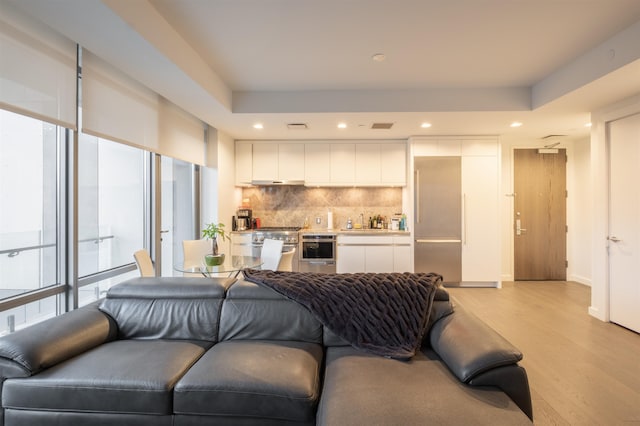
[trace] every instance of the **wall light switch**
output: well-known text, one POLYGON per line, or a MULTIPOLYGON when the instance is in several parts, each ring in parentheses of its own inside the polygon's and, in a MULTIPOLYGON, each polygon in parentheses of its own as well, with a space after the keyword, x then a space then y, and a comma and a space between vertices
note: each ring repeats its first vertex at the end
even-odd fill
POLYGON ((322 221, 322 218, 320 217, 316 217, 315 220, 316 224, 320 225, 322 221))

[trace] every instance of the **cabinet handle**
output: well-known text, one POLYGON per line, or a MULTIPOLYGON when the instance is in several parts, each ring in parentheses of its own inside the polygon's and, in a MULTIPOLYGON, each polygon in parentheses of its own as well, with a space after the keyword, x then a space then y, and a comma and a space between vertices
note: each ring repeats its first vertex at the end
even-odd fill
POLYGON ((416 206, 416 214, 415 221, 416 223, 420 223, 420 182, 419 170, 415 170, 415 193, 414 197, 416 206))
POLYGON ((462 235, 462 244, 465 245, 467 244, 467 227, 466 206, 466 195, 467 194, 463 193, 462 200, 462 235))

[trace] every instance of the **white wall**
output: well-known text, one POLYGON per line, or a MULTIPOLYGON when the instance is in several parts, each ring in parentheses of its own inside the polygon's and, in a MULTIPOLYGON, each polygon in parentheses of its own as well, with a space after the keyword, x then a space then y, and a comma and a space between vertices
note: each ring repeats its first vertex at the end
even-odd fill
POLYGON ((567 280, 578 282, 587 285, 591 285, 591 245, 592 241, 591 228, 593 211, 592 206, 592 197, 590 155, 590 139, 571 142, 572 154, 567 163, 567 188, 568 192, 567 207, 567 223, 569 227, 567 238, 567 255, 569 263, 567 274, 567 280))
MULTIPOLYGON (((234 140, 228 135, 213 128, 209 128, 208 135, 206 159, 207 167, 202 167, 201 220, 201 225, 212 222, 222 222, 225 226, 225 230, 229 232, 233 229, 231 220, 241 202, 241 189, 235 187, 235 149, 234 140)), ((220 245, 221 251, 229 254, 230 250, 228 243, 220 245)))

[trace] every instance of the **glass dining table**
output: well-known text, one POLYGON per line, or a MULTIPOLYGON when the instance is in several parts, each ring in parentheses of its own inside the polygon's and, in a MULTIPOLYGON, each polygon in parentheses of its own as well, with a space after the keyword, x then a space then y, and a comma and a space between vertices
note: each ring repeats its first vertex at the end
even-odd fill
POLYGON ((225 256, 225 260, 221 265, 211 266, 206 265, 203 260, 202 265, 194 266, 190 266, 186 267, 181 264, 173 266, 175 271, 191 274, 199 274, 205 277, 217 276, 222 274, 226 274, 230 277, 236 277, 243 269, 257 268, 261 266, 263 262, 260 257, 248 256, 232 255, 230 256, 225 256))

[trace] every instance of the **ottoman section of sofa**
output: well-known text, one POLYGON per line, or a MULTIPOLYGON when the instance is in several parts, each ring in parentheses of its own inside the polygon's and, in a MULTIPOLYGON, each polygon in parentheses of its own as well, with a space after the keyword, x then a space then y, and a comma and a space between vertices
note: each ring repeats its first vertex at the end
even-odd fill
POLYGON ((531 425, 531 421, 506 394, 497 389, 489 388, 476 388, 465 385, 449 372, 446 366, 434 352, 429 350, 420 351, 409 361, 401 361, 367 354, 350 347, 331 347, 327 349, 323 392, 317 414, 317 425, 358 426, 368 424, 395 424, 407 426, 433 424, 470 425, 531 425))
POLYGON ((3 405, 7 410, 24 410, 54 412, 126 413, 133 414, 171 415, 173 406, 173 388, 178 381, 206 350, 202 343, 183 341, 141 340, 120 340, 104 344, 28 378, 5 380, 2 397, 3 405))
POLYGON ((217 416, 222 418, 278 420, 313 424, 320 393, 320 379, 323 354, 322 346, 317 343, 286 341, 242 340, 233 340, 218 343, 208 351, 203 356, 176 385, 174 393, 174 411, 177 416, 217 416))

